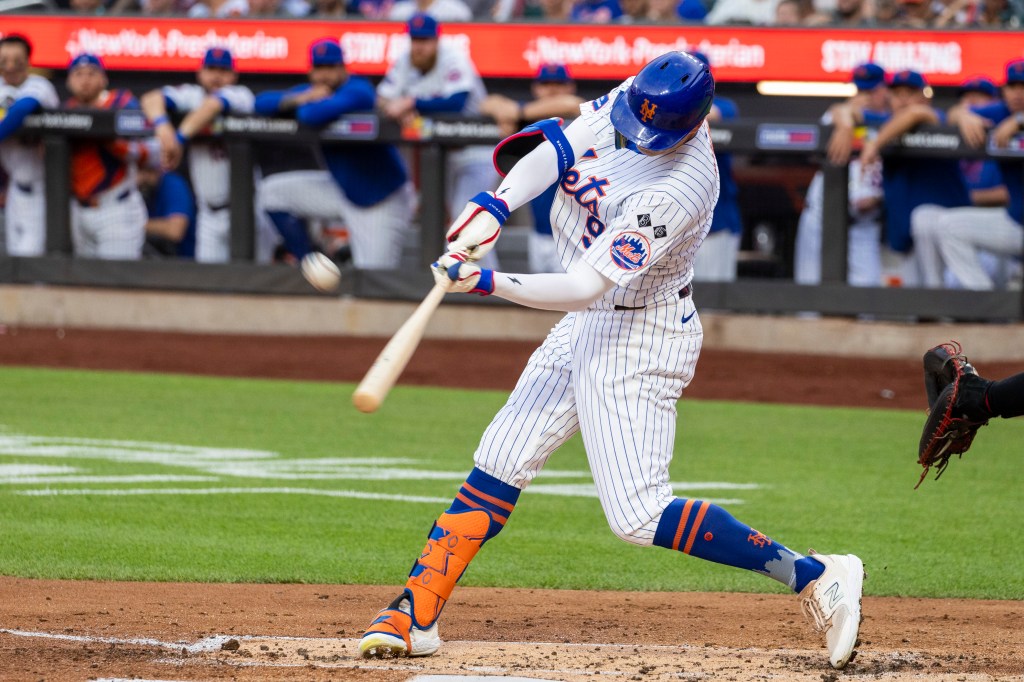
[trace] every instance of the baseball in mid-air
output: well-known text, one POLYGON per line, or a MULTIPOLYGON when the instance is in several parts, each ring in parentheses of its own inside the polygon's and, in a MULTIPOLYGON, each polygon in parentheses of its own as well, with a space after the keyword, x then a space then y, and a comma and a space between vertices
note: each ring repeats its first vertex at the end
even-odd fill
POLYGON ((315 288, 322 292, 331 292, 336 290, 340 282, 341 272, 335 263, 323 253, 317 252, 311 252, 304 257, 301 262, 301 271, 306 280, 315 288))

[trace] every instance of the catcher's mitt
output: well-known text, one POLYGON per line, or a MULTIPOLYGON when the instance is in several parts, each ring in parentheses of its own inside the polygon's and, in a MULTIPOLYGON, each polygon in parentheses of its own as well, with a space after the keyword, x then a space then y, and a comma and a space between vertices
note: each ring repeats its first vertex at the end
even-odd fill
POLYGON ((919 463, 924 467, 915 490, 924 479, 932 466, 937 467, 936 480, 942 475, 952 455, 961 455, 969 449, 979 428, 989 423, 976 405, 983 404, 985 392, 988 382, 980 377, 964 355, 959 343, 952 341, 933 348, 926 352, 923 359, 926 392, 929 403, 929 416, 925 424, 919 447, 919 463))

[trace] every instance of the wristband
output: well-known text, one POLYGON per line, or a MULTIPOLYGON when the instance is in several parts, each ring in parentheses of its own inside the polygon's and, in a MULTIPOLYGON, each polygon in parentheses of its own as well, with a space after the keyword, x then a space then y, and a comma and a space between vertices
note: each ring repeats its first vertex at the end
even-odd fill
POLYGON ((169 117, 165 114, 159 116, 152 121, 152 126, 155 128, 161 125, 166 123, 170 123, 169 117))
POLYGON ((503 226, 505 222, 510 216, 510 209, 505 201, 494 196, 488 192, 480 192, 469 201, 482 207, 494 217, 500 226, 503 226))
POLYGON ((481 269, 477 284, 475 286, 469 293, 475 293, 484 296, 492 294, 494 290, 493 270, 489 269, 481 269))
POLYGON ((176 131, 175 136, 179 143, 184 146, 188 144, 189 138, 185 137, 180 131, 176 131))

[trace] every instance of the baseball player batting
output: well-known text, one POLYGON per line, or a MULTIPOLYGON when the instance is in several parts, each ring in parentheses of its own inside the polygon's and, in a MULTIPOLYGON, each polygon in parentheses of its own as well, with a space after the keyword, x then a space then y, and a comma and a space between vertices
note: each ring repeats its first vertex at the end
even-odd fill
MULTIPOLYGON (((74 253, 79 256, 106 259, 130 260, 140 258, 145 238, 146 209, 144 201, 136 186, 134 163, 146 154, 145 146, 137 142, 113 139, 105 140, 78 139, 71 142, 71 181, 73 198, 71 202, 71 224, 74 253)), ((101 60, 93 54, 81 54, 72 60, 68 68, 67 86, 71 96, 64 105, 68 108, 115 109, 138 108, 138 103, 130 91, 119 89, 109 90, 107 76, 101 60)))
POLYGON ((46 241, 43 150, 40 141, 26 141, 12 137, 20 128, 26 116, 44 108, 59 108, 59 98, 52 84, 40 76, 28 73, 32 47, 25 37, 12 33, 0 39, 0 161, 9 176, 5 213, 6 249, 10 256, 40 256, 45 252, 46 241))
POLYGON ((613 532, 624 541, 641 546, 655 545, 721 564, 755 571, 782 583, 799 594, 801 606, 825 635, 831 665, 840 669, 850 660, 859 630, 863 567, 856 555, 800 555, 731 516, 726 510, 707 501, 675 497, 668 481, 677 416, 676 403, 693 376, 702 341, 702 326, 691 296, 692 259, 709 229, 720 183, 706 119, 714 94, 714 81, 706 65, 686 53, 670 51, 607 94, 580 106, 581 116, 562 132, 555 119, 530 126, 500 144, 494 153, 499 170, 511 169, 495 194, 480 192, 449 231, 449 251, 433 265, 434 278, 452 291, 496 295, 529 307, 568 311, 531 358, 509 400, 487 428, 474 456, 475 466, 448 509, 437 520, 401 594, 377 615, 359 643, 363 656, 430 655, 439 649, 438 619, 459 577, 480 549, 506 525, 522 492, 558 447, 580 431, 603 510, 613 532), (558 180, 550 218, 565 273, 511 274, 482 269, 474 262, 492 247, 506 216, 558 180))

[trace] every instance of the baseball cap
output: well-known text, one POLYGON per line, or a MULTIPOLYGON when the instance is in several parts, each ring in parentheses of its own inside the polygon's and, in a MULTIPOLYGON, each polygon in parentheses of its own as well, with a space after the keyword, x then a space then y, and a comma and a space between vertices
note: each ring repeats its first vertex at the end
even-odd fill
POLYGON ((918 72, 910 70, 904 70, 894 73, 889 84, 892 87, 908 87, 916 89, 924 89, 927 85, 925 78, 918 72))
POLYGON ((992 80, 984 77, 974 77, 963 82, 958 89, 958 94, 961 95, 971 92, 979 92, 991 97, 998 97, 999 93, 998 88, 992 80))
POLYGON ((205 53, 202 62, 202 67, 207 68, 217 68, 230 70, 234 71, 234 60, 230 51, 221 47, 210 47, 205 53))
POLYGON ((344 63, 343 52, 339 42, 337 40, 329 38, 324 38, 313 43, 310 48, 311 63, 313 67, 330 66, 337 66, 344 63))
POLYGON ((885 85, 885 72, 883 68, 877 64, 869 62, 857 66, 853 71, 852 76, 852 80, 858 90, 872 90, 881 85, 885 85))
POLYGON ((707 15, 707 11, 702 0, 681 0, 676 7, 676 13, 678 17, 684 21, 690 21, 694 22, 703 21, 707 15))
POLYGON ((79 67, 86 66, 91 66, 99 69, 105 71, 105 68, 100 58, 94 54, 88 53, 82 53, 73 58, 69 64, 67 70, 70 72, 79 67))
POLYGON ((572 80, 565 65, 557 63, 549 63, 541 66, 536 76, 536 81, 540 83, 564 83, 572 80))
POLYGON ((423 13, 415 13, 409 20, 407 26, 410 38, 415 39, 424 39, 437 38, 439 34, 439 26, 437 21, 430 15, 423 13))
POLYGON ((1024 82, 1024 60, 1016 60, 1007 64, 1006 71, 1006 80, 1007 84, 1024 82))

